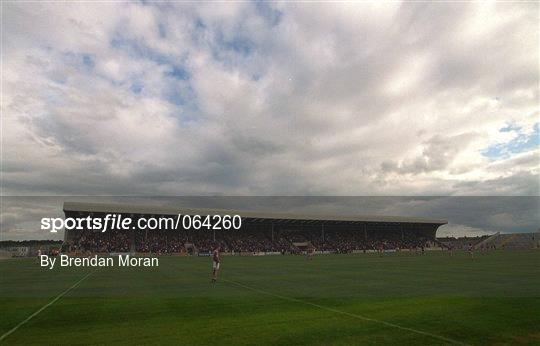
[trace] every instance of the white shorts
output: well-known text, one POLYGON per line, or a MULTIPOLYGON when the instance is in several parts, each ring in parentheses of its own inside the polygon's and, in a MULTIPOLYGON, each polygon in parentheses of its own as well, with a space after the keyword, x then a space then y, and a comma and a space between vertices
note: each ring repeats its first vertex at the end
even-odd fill
POLYGON ((220 262, 213 261, 213 269, 218 270, 219 270, 220 266, 220 262))

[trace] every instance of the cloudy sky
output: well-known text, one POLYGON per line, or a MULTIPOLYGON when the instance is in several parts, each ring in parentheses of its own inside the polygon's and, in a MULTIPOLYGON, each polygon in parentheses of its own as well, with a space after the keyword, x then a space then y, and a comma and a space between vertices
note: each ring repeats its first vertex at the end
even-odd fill
POLYGON ((536 196, 540 195, 539 24, 539 3, 341 3, 124 3, 2 2, 2 196, 41 195, 67 196, 104 195, 279 195, 536 196))

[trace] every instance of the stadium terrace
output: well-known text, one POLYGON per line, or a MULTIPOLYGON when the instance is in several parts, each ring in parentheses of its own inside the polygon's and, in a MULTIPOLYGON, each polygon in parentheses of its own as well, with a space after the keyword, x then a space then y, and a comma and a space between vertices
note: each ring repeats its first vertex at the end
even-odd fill
POLYGON ((208 255, 215 244, 219 244, 225 254, 235 255, 297 254, 314 247, 318 253, 344 253, 386 251, 408 251, 440 249, 444 246, 436 240, 436 231, 442 225, 446 224, 447 220, 389 216, 352 216, 272 213, 252 211, 213 209, 193 209, 120 204, 108 204, 65 202, 63 209, 66 217, 74 218, 103 217, 108 214, 118 214, 135 219, 145 217, 167 217, 179 215, 240 215, 242 219, 242 227, 238 230, 221 231, 202 229, 198 230, 181 227, 170 229, 148 230, 131 229, 105 233, 88 230, 66 230, 62 252, 67 253, 136 253, 195 255, 208 255))

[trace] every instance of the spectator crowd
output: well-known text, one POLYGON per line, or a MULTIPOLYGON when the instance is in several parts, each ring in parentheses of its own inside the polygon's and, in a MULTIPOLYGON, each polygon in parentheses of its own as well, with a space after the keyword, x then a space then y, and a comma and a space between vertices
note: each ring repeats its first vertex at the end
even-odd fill
POLYGON ((342 253, 373 250, 379 251, 386 250, 413 250, 422 249, 429 246, 431 242, 420 233, 412 232, 381 231, 369 232, 346 230, 321 232, 311 231, 282 230, 278 232, 237 230, 233 231, 209 231, 205 230, 191 231, 156 230, 148 231, 135 231, 100 232, 84 231, 77 234, 78 236, 64 244, 63 250, 71 252, 93 253, 134 252, 160 254, 174 254, 187 252, 210 253, 217 245, 221 246, 221 251, 234 253, 249 252, 266 252, 299 253, 306 247, 314 248, 319 251, 342 253))

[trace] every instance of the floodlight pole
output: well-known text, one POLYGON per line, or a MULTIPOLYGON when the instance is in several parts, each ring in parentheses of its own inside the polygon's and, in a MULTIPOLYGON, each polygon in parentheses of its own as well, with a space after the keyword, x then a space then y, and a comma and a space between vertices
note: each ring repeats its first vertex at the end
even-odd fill
POLYGON ((364 233, 365 241, 367 241, 367 223, 364 223, 364 233))

